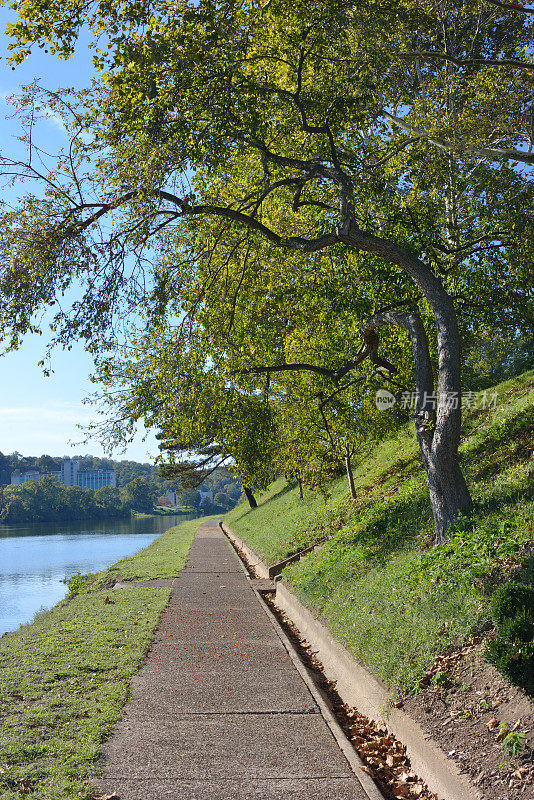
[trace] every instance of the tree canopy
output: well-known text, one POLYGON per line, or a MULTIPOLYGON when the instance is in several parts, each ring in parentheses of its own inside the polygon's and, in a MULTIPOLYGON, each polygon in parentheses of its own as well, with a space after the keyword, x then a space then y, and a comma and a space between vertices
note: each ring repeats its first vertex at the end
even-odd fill
MULTIPOLYGON (((258 463, 258 436, 250 438, 249 421, 288 418, 295 403, 291 374, 313 375, 308 396, 328 395, 366 361, 366 389, 378 370, 405 385, 407 357, 414 361, 417 396, 414 415, 439 541, 459 512, 472 506, 459 464, 461 342, 485 323, 514 332, 532 325, 532 154, 532 14, 520 3, 377 0, 361 3, 206 2, 88 3, 82 16, 74 1, 59 7, 31 1, 18 8, 20 20, 12 26, 15 62, 45 43, 65 58, 72 52, 82 23, 107 42, 94 56, 102 77, 83 96, 47 95, 47 103, 65 115, 72 145, 48 175, 36 171, 31 127, 40 94, 33 86, 19 102, 30 154, 25 164, 4 159, 5 171, 46 182, 45 195, 29 194, 3 220, 0 321, 3 334, 13 342, 35 326, 35 312, 52 303, 76 280, 86 284, 84 297, 55 316, 56 339, 83 336, 98 357, 102 377, 115 375, 107 349, 114 343, 117 321, 135 313, 151 333, 166 319, 180 329, 168 352, 175 358, 177 413, 152 383, 142 404, 133 372, 130 423, 139 411, 153 419, 162 413, 169 437, 182 437, 189 416, 195 421, 183 441, 205 446, 210 435, 220 444, 235 433, 236 441, 224 446, 241 463, 258 463), (274 386, 268 404, 265 381, 274 386)), ((353 382, 346 410, 372 428, 374 412, 358 415, 366 396, 353 382)), ((336 425, 342 439, 347 413, 338 409, 336 425)))

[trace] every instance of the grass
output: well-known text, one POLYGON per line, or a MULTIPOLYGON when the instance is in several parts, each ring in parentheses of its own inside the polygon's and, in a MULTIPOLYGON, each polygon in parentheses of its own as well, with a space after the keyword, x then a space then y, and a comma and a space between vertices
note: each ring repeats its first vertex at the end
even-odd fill
MULTIPOLYGON (((98 763, 103 743, 119 719, 128 694, 130 680, 141 664, 150 644, 153 631, 170 596, 170 590, 165 588, 97 589, 100 579, 45 613, 39 613, 35 621, 0 638, 0 797, 4 800, 28 795, 37 800, 82 800, 91 796, 90 778, 99 773, 98 763)), ((138 555, 119 562, 123 577, 144 579, 177 575, 184 565, 198 522, 190 521, 171 529, 138 555)), ((115 573, 113 567, 97 578, 115 573)))
POLYGON ((153 511, 149 513, 139 512, 131 512, 138 518, 147 518, 155 516, 170 516, 186 514, 197 514, 201 516, 197 509, 184 506, 177 506, 173 507, 165 506, 154 506, 153 511))
POLYGON ((277 481, 260 499, 258 508, 251 511, 241 505, 225 516, 228 524, 271 564, 327 535, 327 542, 282 573, 304 603, 322 617, 336 637, 396 693, 416 688, 421 675, 439 652, 483 626, 489 619, 489 598, 494 587, 517 569, 532 580, 534 572, 532 554, 534 507, 533 475, 534 405, 534 373, 528 372, 497 387, 497 408, 466 412, 461 460, 476 505, 472 516, 458 520, 447 546, 431 550, 433 531, 426 481, 412 427, 405 427, 396 437, 382 442, 355 467, 356 501, 350 499, 344 478, 331 484, 327 498, 307 494, 300 502, 297 489, 277 481))
POLYGON ((190 547, 196 531, 201 523, 198 519, 183 522, 156 539, 146 548, 136 555, 122 559, 104 572, 99 575, 99 584, 105 582, 108 578, 120 576, 124 581, 144 580, 160 578, 170 578, 176 576, 185 564, 190 547))

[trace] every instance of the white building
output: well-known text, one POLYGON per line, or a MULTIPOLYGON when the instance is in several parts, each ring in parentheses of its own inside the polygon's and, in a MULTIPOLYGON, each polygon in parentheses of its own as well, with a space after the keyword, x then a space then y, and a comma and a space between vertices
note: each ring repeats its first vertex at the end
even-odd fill
MULTIPOLYGON (((116 486, 116 475, 115 470, 111 469, 93 470, 80 470, 79 460, 73 459, 66 459, 62 462, 60 471, 48 473, 51 477, 55 477, 58 481, 66 486, 77 486, 81 488, 95 490, 107 486, 116 486)), ((11 485, 19 485, 32 480, 38 481, 43 477, 38 470, 33 470, 22 473, 11 473, 11 485)))

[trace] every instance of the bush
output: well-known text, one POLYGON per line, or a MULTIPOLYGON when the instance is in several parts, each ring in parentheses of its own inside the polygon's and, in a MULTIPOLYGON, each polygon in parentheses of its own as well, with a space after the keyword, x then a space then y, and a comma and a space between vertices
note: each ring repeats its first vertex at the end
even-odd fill
POLYGON ((77 593, 93 580, 95 578, 95 574, 81 574, 79 571, 66 581, 69 596, 77 593))
POLYGON ((491 600, 491 610, 492 616, 497 626, 501 626, 505 619, 514 619, 520 612, 525 612, 534 618, 534 589, 526 584, 518 582, 512 581, 498 587, 494 593, 491 600))
POLYGON ((499 633, 502 638, 510 642, 531 642, 534 634, 534 618, 527 611, 522 611, 511 619, 504 619, 499 628, 499 633))
POLYGON ((504 676, 512 683, 524 689, 531 695, 534 691, 534 643, 511 642, 499 635, 494 639, 490 640, 487 644, 485 650, 485 658, 490 663, 504 676))
POLYGON ((534 588, 524 583, 512 581, 501 586, 494 592, 491 602, 491 612, 497 628, 497 636, 488 642, 485 649, 485 658, 504 676, 514 684, 521 687, 530 693, 534 693, 534 644, 532 640, 534 633, 534 588))

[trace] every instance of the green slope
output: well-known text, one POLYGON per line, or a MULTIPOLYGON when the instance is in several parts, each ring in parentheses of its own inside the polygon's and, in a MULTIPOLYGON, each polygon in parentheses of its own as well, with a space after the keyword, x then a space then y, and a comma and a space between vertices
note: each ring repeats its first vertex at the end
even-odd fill
POLYGON ((344 478, 331 484, 328 498, 309 494, 301 501, 296 490, 280 480, 267 489, 253 512, 242 504, 225 516, 226 522, 271 564, 327 535, 326 543, 283 572, 303 602, 323 618, 337 638, 397 692, 414 687, 420 675, 447 645, 482 627, 489 619, 489 598, 494 587, 515 571, 528 581, 534 572, 532 554, 534 507, 534 372, 530 371, 498 386, 496 408, 466 410, 460 459, 476 505, 472 517, 459 520, 452 532, 450 544, 436 550, 430 549, 433 533, 426 483, 412 426, 407 426, 394 438, 382 442, 354 469, 358 498, 351 501, 344 478))

